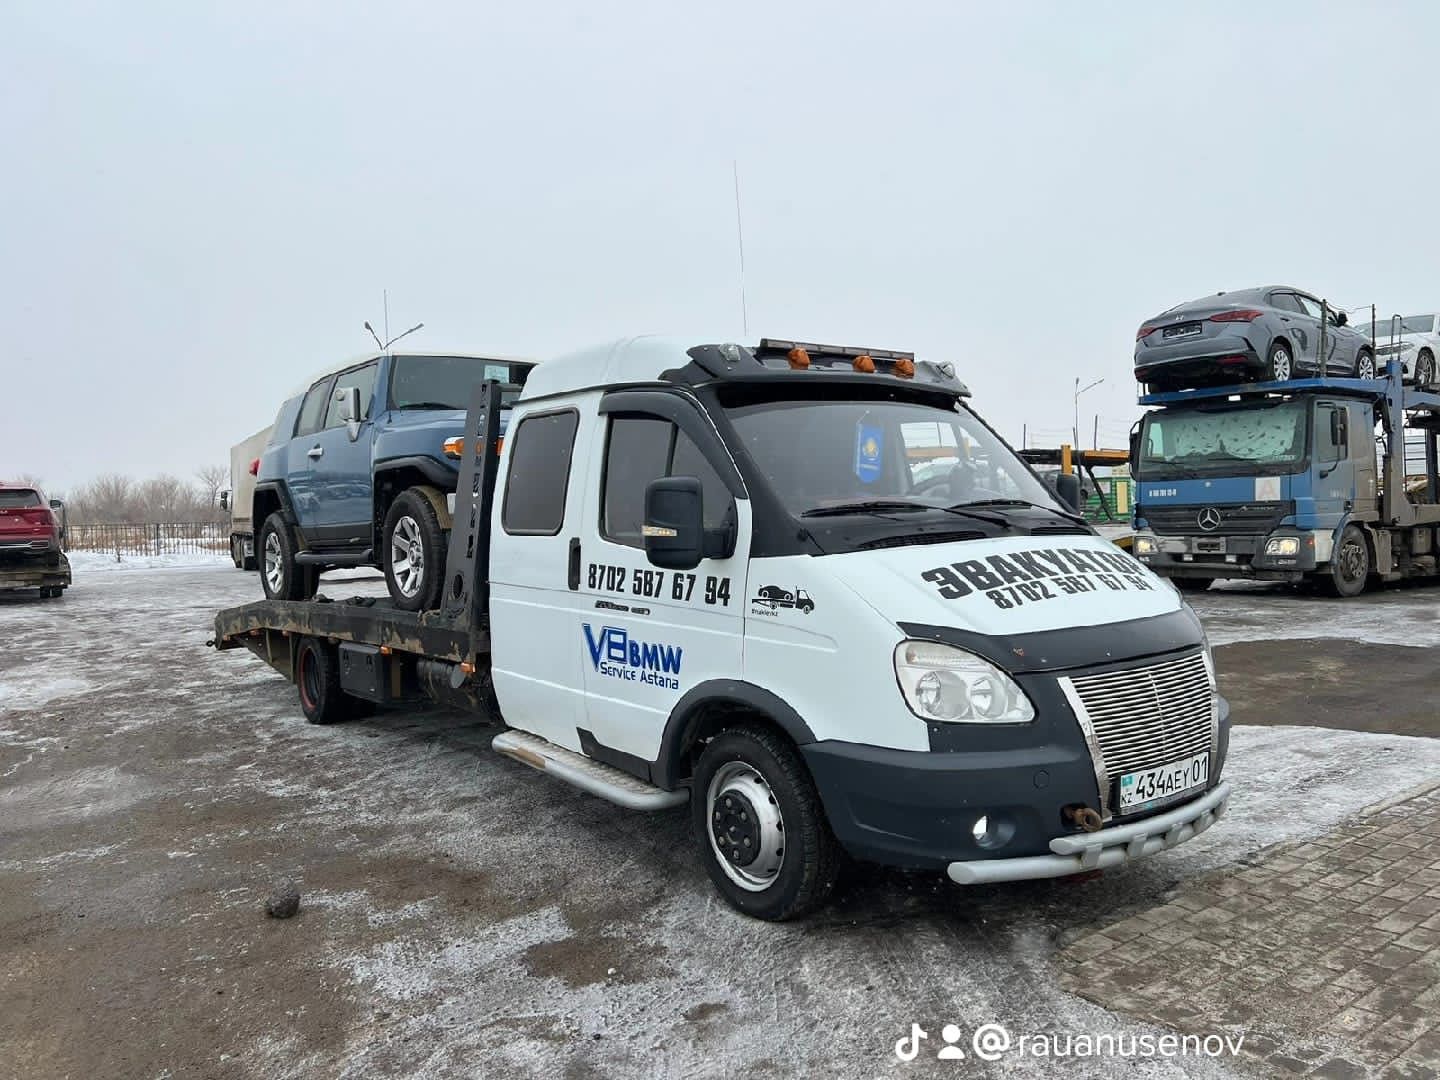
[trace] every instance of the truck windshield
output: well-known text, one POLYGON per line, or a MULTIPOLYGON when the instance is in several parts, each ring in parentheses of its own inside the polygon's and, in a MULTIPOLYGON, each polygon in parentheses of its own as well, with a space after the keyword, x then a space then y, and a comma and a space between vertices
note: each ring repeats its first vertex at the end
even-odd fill
MULTIPOLYGON (((391 407, 397 409, 442 409, 465 410, 468 406, 472 389, 477 381, 492 379, 517 386, 522 386, 532 365, 465 356, 400 356, 395 358, 390 390, 391 407)), ((519 394, 518 389, 502 392, 502 403, 509 406, 519 394)))
POLYGON ((1021 502, 1061 509, 1047 489, 978 418, 967 410, 888 400, 817 400, 809 398, 733 406, 727 412, 746 452, 791 513, 798 515, 843 511, 848 506, 864 513, 867 504, 878 512, 937 509, 972 503, 1021 502))
POLYGON ((1188 475, 1282 473, 1298 472, 1307 458, 1307 410, 1302 402, 1293 401, 1266 406, 1215 411, 1177 409, 1152 412, 1146 416, 1141 436, 1138 474, 1145 479, 1181 478, 1188 475))

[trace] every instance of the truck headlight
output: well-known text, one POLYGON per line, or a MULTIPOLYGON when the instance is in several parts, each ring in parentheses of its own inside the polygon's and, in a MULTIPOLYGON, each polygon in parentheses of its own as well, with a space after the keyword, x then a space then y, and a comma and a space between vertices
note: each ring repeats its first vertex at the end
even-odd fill
POLYGON ((1133 542, 1133 551, 1136 556, 1141 556, 1154 555, 1158 553, 1158 545, 1156 541, 1153 537, 1140 535, 1135 535, 1133 542))
POLYGON ((1300 545, 1299 537, 1288 536, 1286 537, 1275 537, 1267 540, 1264 550, 1265 556, 1298 556, 1300 545))
POLYGON ((983 658, 962 649, 931 642, 907 640, 897 646, 894 653, 894 667, 903 696, 912 712, 926 721, 966 723, 1024 723, 1034 720, 1035 711, 1021 688, 1005 673, 983 658))

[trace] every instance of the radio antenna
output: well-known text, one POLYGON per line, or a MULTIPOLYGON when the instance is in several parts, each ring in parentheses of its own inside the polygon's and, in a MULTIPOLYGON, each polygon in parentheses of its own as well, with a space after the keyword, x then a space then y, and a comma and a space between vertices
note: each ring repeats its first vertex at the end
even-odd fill
POLYGON ((742 311, 742 328, 744 335, 748 340, 748 313, 746 301, 743 238, 743 227, 741 209, 740 190, 738 176, 738 160, 732 159, 732 171, 734 183, 735 205, 736 212, 740 299, 742 311))

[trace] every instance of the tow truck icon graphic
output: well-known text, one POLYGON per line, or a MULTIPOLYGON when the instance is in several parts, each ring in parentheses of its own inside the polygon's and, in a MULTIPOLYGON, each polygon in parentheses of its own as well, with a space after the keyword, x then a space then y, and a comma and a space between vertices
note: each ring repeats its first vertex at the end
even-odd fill
POLYGON ((807 615, 815 609, 815 603, 803 589, 789 590, 774 585, 761 587, 752 601, 756 605, 765 605, 773 609, 782 607, 798 609, 807 615))

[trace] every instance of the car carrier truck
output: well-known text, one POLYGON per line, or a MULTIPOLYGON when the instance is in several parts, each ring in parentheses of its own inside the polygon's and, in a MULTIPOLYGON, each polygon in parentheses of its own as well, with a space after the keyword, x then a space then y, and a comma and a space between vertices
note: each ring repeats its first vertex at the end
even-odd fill
POLYGON ((953 367, 901 353, 763 339, 755 346, 638 337, 542 364, 529 377, 500 446, 500 384, 479 383, 468 411, 440 610, 405 612, 385 598, 265 600, 217 613, 214 646, 248 648, 296 683, 304 716, 324 724, 386 706, 431 700, 464 709, 497 727, 493 750, 634 812, 688 807, 700 856, 719 892, 737 909, 763 919, 793 918, 823 902, 845 858, 940 871, 961 884, 1055 877, 1114 867, 1186 842, 1225 813, 1229 719, 1200 622, 1175 591, 1074 514, 1075 477, 1065 479, 1056 497, 971 408, 953 367), (956 468, 935 471, 933 447, 955 446, 956 468))
POLYGON ((1134 554, 1145 564, 1183 589, 1202 589, 1223 578, 1295 582, 1313 580, 1335 596, 1356 596, 1371 583, 1436 573, 1440 486, 1437 482, 1437 433, 1440 429, 1440 394, 1404 385, 1400 365, 1392 361, 1383 379, 1305 379, 1154 393, 1140 397, 1140 404, 1156 407, 1142 418, 1132 445, 1132 471, 1136 481, 1134 554), (1413 449, 1423 444, 1423 477, 1407 475, 1407 448, 1413 449))

